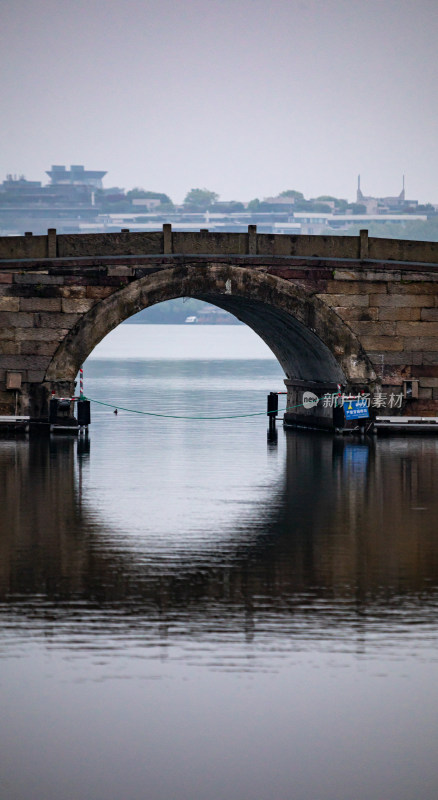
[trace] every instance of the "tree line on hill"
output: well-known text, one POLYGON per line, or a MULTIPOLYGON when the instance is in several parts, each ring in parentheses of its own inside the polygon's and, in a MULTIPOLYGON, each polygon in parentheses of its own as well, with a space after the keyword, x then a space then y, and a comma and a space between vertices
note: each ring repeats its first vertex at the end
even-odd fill
MULTIPOLYGON (((126 210, 126 201, 130 203, 135 199, 148 199, 160 201, 154 210, 158 213, 171 213, 178 210, 189 213, 236 213, 245 211, 256 214, 263 213, 288 213, 300 212, 362 215, 366 214, 366 205, 355 202, 349 202, 345 199, 329 195, 321 195, 312 199, 306 199, 303 193, 296 190, 285 190, 276 197, 262 200, 255 198, 245 204, 240 201, 219 201, 219 194, 206 188, 193 188, 186 194, 182 206, 176 207, 169 196, 163 193, 147 191, 137 187, 125 193, 126 200, 121 203, 121 198, 114 204, 107 196, 104 203, 106 210, 126 210)), ((414 207, 406 207, 399 213, 415 215, 421 214, 427 216, 427 221, 413 220, 395 224, 390 222, 366 223, 370 236, 431 241, 438 241, 438 212, 432 204, 419 204, 414 207)), ((331 230, 330 235, 358 235, 360 229, 364 227, 364 222, 358 223, 352 218, 351 224, 340 230, 331 230)))

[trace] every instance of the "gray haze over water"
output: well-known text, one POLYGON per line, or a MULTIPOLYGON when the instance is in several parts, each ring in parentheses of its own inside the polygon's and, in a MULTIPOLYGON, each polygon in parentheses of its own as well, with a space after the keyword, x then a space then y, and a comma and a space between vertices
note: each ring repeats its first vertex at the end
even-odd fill
POLYGON ((84 164, 89 169, 108 169, 105 186, 137 187, 168 193, 175 202, 181 202, 189 188, 205 186, 218 192, 222 199, 250 200, 294 187, 309 196, 328 193, 353 199, 359 171, 365 195, 399 194, 403 172, 407 177, 407 196, 437 203, 438 165, 436 160, 438 61, 435 48, 438 35, 438 4, 433 0, 270 0, 195 0, 180 2, 163 0, 0 0, 1 119, 0 179, 8 173, 24 173, 28 179, 42 180, 52 164, 84 164))

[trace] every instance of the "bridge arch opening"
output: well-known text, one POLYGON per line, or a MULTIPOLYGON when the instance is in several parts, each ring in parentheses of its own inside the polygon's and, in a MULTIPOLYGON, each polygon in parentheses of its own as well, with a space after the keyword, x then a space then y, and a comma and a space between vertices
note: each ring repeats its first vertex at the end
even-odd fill
POLYGON ((89 312, 85 313, 59 346, 48 367, 45 378, 46 385, 72 385, 79 369, 95 347, 108 333, 134 314, 157 303, 180 297, 193 297, 228 311, 252 329, 265 342, 277 359, 288 379, 321 384, 364 385, 376 379, 372 367, 354 334, 333 310, 318 298, 297 285, 268 274, 256 272, 247 268, 224 265, 207 264, 200 266, 179 266, 159 271, 133 282, 97 303, 89 312))

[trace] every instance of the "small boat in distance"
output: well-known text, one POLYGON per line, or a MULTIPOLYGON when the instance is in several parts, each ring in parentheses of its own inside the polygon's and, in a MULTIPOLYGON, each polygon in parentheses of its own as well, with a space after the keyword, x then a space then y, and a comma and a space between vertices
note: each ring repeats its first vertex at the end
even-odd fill
POLYGON ((190 315, 185 318, 185 324, 212 325, 219 325, 242 324, 238 319, 228 312, 223 309, 210 305, 205 305, 198 311, 196 315, 190 315))

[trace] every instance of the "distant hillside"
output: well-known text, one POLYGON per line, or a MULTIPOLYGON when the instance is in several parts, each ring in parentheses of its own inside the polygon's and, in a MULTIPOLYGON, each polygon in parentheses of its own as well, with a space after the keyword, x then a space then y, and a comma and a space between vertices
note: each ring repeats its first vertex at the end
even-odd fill
POLYGON ((353 224, 341 231, 331 230, 326 232, 332 235, 353 235, 358 236, 360 229, 367 228, 370 237, 424 241, 438 241, 438 220, 435 218, 422 221, 418 220, 414 221, 407 221, 402 224, 393 222, 369 222, 363 221, 359 224, 353 224))
POLYGON ((197 318, 190 323, 194 324, 242 324, 237 318, 225 311, 214 306, 209 305, 202 301, 196 300, 192 298, 179 298, 165 302, 160 303, 143 310, 126 320, 124 324, 185 324, 188 317, 197 318))

